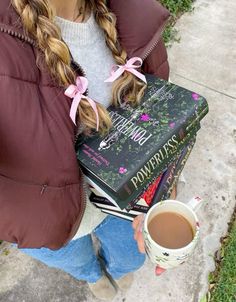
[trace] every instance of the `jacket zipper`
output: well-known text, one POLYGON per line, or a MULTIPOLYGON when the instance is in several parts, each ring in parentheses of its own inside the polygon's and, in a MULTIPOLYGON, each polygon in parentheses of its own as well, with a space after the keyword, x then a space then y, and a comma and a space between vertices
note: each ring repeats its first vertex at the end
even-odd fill
POLYGON ((143 61, 145 60, 152 51, 158 44, 160 40, 159 38, 157 41, 155 41, 147 51, 145 51, 144 55, 142 55, 140 56, 143 61))
POLYGON ((56 189, 61 188, 58 186, 48 186, 48 184, 40 184, 32 182, 22 181, 12 178, 2 174, 0 174, 0 176, 4 178, 19 184, 29 185, 30 186, 36 186, 40 188, 41 188, 40 194, 42 195, 45 191, 47 187, 55 188, 56 189))
POLYGON ((36 47, 37 47, 37 46, 34 40, 29 37, 26 36, 22 34, 11 29, 7 28, 3 26, 0 26, 0 31, 6 33, 10 35, 18 38, 31 44, 36 47))
POLYGON ((86 197, 87 187, 85 181, 84 175, 81 169, 80 168, 81 174, 81 179, 83 186, 83 210, 80 216, 79 224, 79 226, 81 222, 85 212, 87 201, 87 195, 86 197))
POLYGON ((0 177, 2 177, 9 180, 14 182, 23 184, 27 185, 40 187, 42 188, 41 192, 46 190, 45 189, 48 187, 48 188, 59 189, 64 187, 66 186, 75 185, 78 183, 71 183, 60 186, 56 186, 48 185, 47 183, 43 184, 36 183, 28 181, 24 181, 18 180, 2 174, 0 172, 0 177))
POLYGON ((168 22, 168 18, 163 24, 160 31, 160 34, 157 40, 153 43, 151 45, 147 50, 144 50, 144 53, 141 55, 140 56, 143 61, 148 57, 153 50, 158 44, 160 40, 160 38, 161 38, 166 25, 168 22))
MULTIPOLYGON (((0 27, 0 31, 8 34, 14 37, 16 37, 33 45, 34 47, 39 48, 37 44, 34 40, 27 36, 21 33, 20 33, 1 25, 0 27)), ((81 66, 81 65, 76 62, 73 58, 71 53, 70 53, 72 61, 72 62, 80 71, 83 76, 86 77, 86 74, 84 70, 81 66)), ((75 71, 77 71, 76 69, 75 71)))
MULTIPOLYGON (((22 184, 30 186, 35 186, 39 188, 41 188, 41 190, 39 190, 41 196, 42 195, 43 195, 47 188, 51 188, 58 189, 65 186, 53 186, 46 184, 39 184, 31 182, 24 181, 20 181, 2 174, 0 174, 0 177, 2 177, 18 184, 22 184)), ((81 179, 83 186, 83 204, 84 206, 78 221, 80 223, 84 214, 86 206, 86 185, 84 180, 84 176, 85 175, 81 174, 81 179)), ((69 185, 73 185, 73 183, 71 184, 67 184, 69 185)))
MULTIPOLYGON (((42 196, 47 188, 51 188, 60 189, 60 187, 52 186, 47 185, 49 184, 42 184, 44 185, 33 183, 34 182, 19 181, 17 180, 2 174, 0 174, 0 177, 4 178, 10 181, 14 182, 18 184, 24 184, 30 186, 35 186, 39 188, 41 187, 41 192, 39 189, 39 191, 42 196)), ((76 228, 77 229, 80 224, 85 211, 86 205, 86 185, 84 181, 84 177, 82 173, 82 175, 81 180, 83 184, 83 207, 84 205, 82 212, 81 212, 77 221, 74 225, 76 228)), ((68 238, 67 242, 73 238, 71 237, 68 238)), ((73 232, 73 235, 77 234, 73 232)), ((74 185, 72 184, 67 184, 70 185, 74 185)))
POLYGON ((45 184, 41 186, 42 188, 40 193, 42 196, 44 192, 48 186, 49 185, 45 184))
MULTIPOLYGON (((86 195, 87 188, 86 185, 84 175, 81 169, 80 170, 81 174, 81 178, 83 189, 83 199, 82 197, 83 203, 83 211, 82 211, 80 216, 78 217, 80 218, 77 223, 78 223, 79 226, 81 222, 85 212, 87 200, 86 195)), ((72 53, 71 53, 69 48, 68 47, 72 61, 72 67, 77 74, 77 71, 75 67, 79 68, 81 73, 83 77, 86 77, 86 74, 84 70, 81 65, 74 60, 72 53)), ((84 94, 87 96, 88 96, 88 87, 84 94)), ((78 137, 76 134, 75 139, 75 146, 78 138, 78 137)), ((75 232, 74 237, 76 234, 75 232)))

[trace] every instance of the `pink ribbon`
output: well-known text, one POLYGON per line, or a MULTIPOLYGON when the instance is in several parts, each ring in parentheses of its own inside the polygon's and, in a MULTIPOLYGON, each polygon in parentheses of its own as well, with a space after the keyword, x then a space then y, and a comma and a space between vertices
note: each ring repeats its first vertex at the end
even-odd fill
POLYGON ((106 78, 105 82, 113 82, 121 76, 124 72, 125 71, 131 72, 133 74, 137 77, 139 78, 147 84, 145 76, 136 70, 134 69, 140 68, 142 65, 142 59, 138 57, 133 57, 127 61, 125 65, 116 65, 112 67, 111 75, 107 80, 106 78), (139 64, 138 65, 134 65, 135 61, 136 63, 138 60, 139 64), (115 72, 115 67, 117 66, 119 67, 115 72))
POLYGON ((76 125, 76 115, 79 104, 82 98, 87 100, 93 109, 96 115, 97 127, 96 131, 97 130, 98 132, 99 124, 99 118, 97 109, 96 102, 90 98, 82 94, 87 90, 88 84, 88 80, 84 77, 79 77, 79 75, 76 79, 76 85, 71 84, 65 91, 65 95, 71 98, 73 98, 73 101, 70 110, 70 116, 75 125, 76 125))

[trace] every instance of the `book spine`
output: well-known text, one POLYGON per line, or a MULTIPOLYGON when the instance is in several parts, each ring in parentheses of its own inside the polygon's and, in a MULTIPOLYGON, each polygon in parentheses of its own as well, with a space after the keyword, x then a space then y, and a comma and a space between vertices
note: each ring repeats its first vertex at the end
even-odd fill
MULTIPOLYGON (((117 192, 117 202, 121 208, 126 207, 129 202, 137 198, 137 196, 140 196, 143 187, 144 187, 152 180, 163 172, 170 164, 170 163, 174 161, 181 151, 186 144, 188 144, 191 139, 196 136, 196 132, 200 129, 200 125, 198 122, 193 129, 188 133, 182 137, 180 133, 176 135, 177 147, 173 149, 171 153, 166 153, 167 156, 164 157, 163 160, 159 160, 160 158, 160 154, 165 147, 163 147, 156 152, 152 155, 147 163, 143 166, 138 169, 135 174, 123 187, 128 187, 131 192, 134 192, 130 195, 126 193, 128 192, 124 189, 117 192)), ((178 132, 182 132, 182 128, 181 130, 178 132)))
POLYGON ((190 129, 194 129, 196 126, 196 124, 200 123, 200 122, 207 113, 208 113, 209 109, 207 103, 203 103, 203 106, 197 109, 199 110, 197 111, 195 111, 192 119, 190 119, 190 121, 186 128, 187 133, 188 132, 192 130, 190 129), (201 110, 199 109, 201 108, 201 110))
POLYGON ((164 200, 169 198, 171 194, 173 189, 177 183, 180 175, 181 174, 188 159, 191 153, 195 143, 195 140, 193 140, 186 148, 184 151, 184 152, 177 164, 173 177, 170 177, 172 178, 168 180, 168 189, 166 190, 161 198, 161 200, 164 200))
POLYGON ((196 134, 197 128, 192 129, 188 134, 184 133, 184 129, 182 127, 177 133, 172 135, 172 136, 159 150, 155 150, 152 154, 147 162, 143 166, 139 166, 135 173, 130 177, 129 181, 124 184, 122 189, 118 190, 117 195, 120 200, 124 200, 130 196, 128 192, 136 192, 136 195, 139 195, 142 188, 147 183, 150 178, 153 178, 154 175, 158 175, 162 172, 163 168, 169 164, 171 159, 175 156, 185 143, 194 131, 196 134))
POLYGON ((129 212, 126 211, 126 209, 121 210, 121 209, 117 207, 113 204, 106 198, 105 197, 97 196, 96 194, 92 193, 89 198, 92 203, 98 208, 101 210, 108 210, 113 212, 122 213, 125 215, 132 216, 132 217, 138 215, 144 211, 138 211, 132 210, 129 212))
POLYGON ((93 204, 98 205, 99 205, 99 207, 105 206, 103 207, 107 208, 110 207, 115 208, 113 207, 117 208, 114 204, 105 197, 99 196, 94 193, 91 193, 89 197, 89 199, 93 204))
POLYGON ((154 195, 153 198, 151 205, 151 206, 155 204, 156 203, 161 200, 161 197, 167 188, 166 183, 167 185, 167 181, 173 174, 175 169, 179 158, 178 159, 174 161, 170 164, 168 168, 164 174, 159 185, 159 186, 154 195))
MULTIPOLYGON (((156 162, 165 161, 168 156, 168 153, 171 152, 171 148, 173 144, 179 144, 188 133, 194 131, 197 127, 198 124, 200 129, 200 122, 203 117, 207 114, 208 110, 208 105, 206 101, 201 103, 195 109, 192 113, 184 123, 180 127, 175 130, 176 131, 163 145, 150 156, 150 160, 153 159, 152 161, 153 165, 156 162)), ((119 188, 117 193, 119 196, 119 198, 127 198, 130 193, 137 189, 136 187, 139 185, 140 181, 135 179, 137 178, 144 177, 140 175, 136 175, 141 171, 144 166, 140 166, 136 171, 131 179, 125 183, 122 183, 119 188)))
POLYGON ((143 199, 138 198, 135 201, 136 204, 132 204, 132 208, 130 205, 130 204, 124 209, 122 210, 109 200, 105 197, 103 196, 97 195, 93 192, 92 192, 89 197, 90 200, 97 208, 102 209, 111 210, 115 211, 128 213, 137 215, 141 213, 146 213, 149 208, 149 207, 145 200, 143 199))
POLYGON ((189 144, 189 145, 185 147, 180 155, 176 161, 171 164, 170 165, 163 175, 160 182, 158 187, 153 197, 151 204, 146 206, 147 207, 140 205, 137 201, 137 203, 133 205, 132 210, 139 211, 145 213, 147 213, 150 207, 158 202, 162 200, 165 200, 169 198, 173 189, 177 182, 180 175, 189 156, 193 148, 195 142, 194 138, 189 144))
MULTIPOLYGON (((110 195, 105 191, 101 190, 101 188, 97 186, 95 190, 94 186, 97 184, 93 183, 92 184, 93 188, 90 190, 95 193, 94 195, 92 192, 91 196, 93 196, 95 202, 97 203, 109 205, 114 206, 117 208, 123 209, 125 208, 128 213, 131 209, 139 211, 144 213, 148 211, 149 207, 146 203, 145 200, 139 200, 142 195, 147 189, 153 181, 157 179, 157 178, 156 174, 152 179, 150 179, 138 196, 136 194, 133 199, 132 196, 129 200, 123 201, 119 200, 115 197, 110 195)), ((162 172, 162 174, 165 169, 168 169, 161 178, 161 183, 157 186, 163 188, 163 183, 165 183, 166 176, 167 177, 169 177, 170 170, 173 169, 173 165, 175 165, 176 161, 176 160, 180 155, 185 145, 184 145, 182 149, 180 150, 176 156, 172 158, 170 163, 162 172)), ((190 136, 189 140, 196 135, 194 132, 192 136, 190 136)), ((160 195, 161 194, 161 190, 157 189, 159 190, 155 192, 156 195, 158 191, 160 195)), ((187 140, 185 143, 187 144, 187 140)), ((86 180, 89 181, 89 179, 86 180)))
MULTIPOLYGON (((90 200, 96 207, 101 208, 113 210, 116 209, 122 211, 128 212, 131 210, 137 210, 132 207, 136 206, 138 212, 145 213, 146 213, 148 208, 149 208, 148 204, 146 200, 142 198, 143 194, 145 194, 149 189, 149 188, 153 186, 153 181, 151 185, 147 186, 147 190, 145 187, 144 190, 140 196, 139 196, 134 200, 129 203, 125 209, 121 210, 119 206, 114 202, 114 200, 108 198, 100 192, 90 185, 91 194, 90 194, 89 198, 90 200)), ((161 179, 162 175, 161 175, 154 180, 154 182, 157 182, 156 186, 158 186, 161 179)), ((153 197, 150 197, 150 203, 153 197)))
MULTIPOLYGON (((110 207, 113 209, 117 209, 121 210, 121 209, 116 202, 110 196, 106 194, 106 192, 94 188, 94 183, 93 186, 91 184, 89 185, 91 193, 89 197, 90 201, 96 206, 100 208, 102 208, 109 209, 110 207)), ((129 212, 132 208, 131 203, 132 205, 135 203, 139 204, 140 206, 140 212, 146 212, 146 200, 145 200, 141 198, 144 193, 149 190, 150 189, 149 188, 153 186, 152 182, 151 185, 147 186, 148 189, 144 188, 144 191, 133 201, 129 203, 128 204, 126 208, 121 211, 124 211, 129 212), (140 205, 141 201, 142 205, 140 205)), ((161 177, 161 176, 156 179, 155 178, 155 182, 159 182, 156 184, 158 185, 161 177)), ((151 202, 152 197, 149 197, 150 201, 151 202)), ((91 181, 88 178, 87 181, 91 181)))
MULTIPOLYGON (((148 205, 151 201, 153 196, 150 196, 150 198, 145 196, 143 196, 148 194, 148 195, 152 194, 153 186, 154 188, 154 190, 158 187, 159 183, 161 180, 163 173, 162 174, 156 177, 156 176, 152 179, 147 184, 143 189, 140 195, 136 198, 127 204, 126 209, 128 211, 130 211, 135 205, 136 204, 140 202, 140 199, 142 199, 141 203, 142 202, 147 205, 148 208, 148 205), (150 199, 150 202, 149 200, 150 199)), ((146 205, 143 205, 142 204, 143 210, 142 212, 144 212, 146 205)), ((154 193, 153 194, 154 196, 154 193)))
POLYGON ((176 166, 177 160, 173 162, 172 162, 167 169, 163 174, 160 181, 158 188, 156 190, 151 202, 150 206, 146 206, 140 205, 137 201, 132 205, 132 209, 137 210, 139 210, 145 213, 147 213, 147 212, 152 205, 154 204, 153 201, 155 198, 158 202, 161 195, 162 197, 163 191, 164 187, 165 189, 165 185, 167 180, 173 172, 176 166))
POLYGON ((135 205, 134 203, 132 209, 139 210, 141 207, 144 212, 147 212, 151 206, 160 200, 164 193, 165 192, 169 189, 170 183, 170 182, 174 177, 176 169, 179 163, 184 157, 186 153, 187 147, 184 147, 181 153, 177 159, 171 163, 167 169, 163 174, 160 181, 159 185, 155 192, 151 202, 150 205, 145 207, 145 208, 137 202, 135 205))
POLYGON ((147 213, 148 209, 149 209, 149 205, 145 202, 146 201, 139 198, 137 199, 133 202, 128 204, 128 206, 126 208, 127 212, 129 212, 133 210, 138 211, 142 213, 147 213))
POLYGON ((179 157, 172 165, 163 178, 163 181, 161 182, 159 187, 154 196, 152 201, 152 205, 153 205, 162 200, 165 200, 169 198, 173 189, 176 184, 181 173, 190 154, 194 146, 195 142, 195 138, 193 138, 190 142, 183 150, 179 157))
POLYGON ((143 205, 138 203, 140 202, 137 202, 133 207, 130 211, 129 209, 129 213, 132 213, 132 211, 136 211, 140 213, 140 214, 143 213, 147 213, 150 207, 149 205, 143 205))
POLYGON ((87 176, 85 176, 86 181, 89 185, 90 186, 90 190, 94 193, 95 193, 95 195, 104 197, 106 198, 111 202, 117 207, 119 207, 119 206, 116 201, 116 197, 113 198, 113 196, 108 194, 105 190, 101 189, 101 187, 90 178, 87 176))
POLYGON ((102 213, 103 212, 110 215, 117 217, 122 218, 126 220, 133 221, 133 220, 137 215, 128 214, 128 213, 119 212, 108 210, 102 209, 102 213))

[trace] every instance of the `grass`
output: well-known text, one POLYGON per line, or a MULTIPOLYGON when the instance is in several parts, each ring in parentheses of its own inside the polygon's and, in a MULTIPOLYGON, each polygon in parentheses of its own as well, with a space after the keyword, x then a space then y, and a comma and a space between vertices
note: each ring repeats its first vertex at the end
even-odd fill
POLYGON ((222 244, 221 249, 217 252, 215 256, 216 266, 216 270, 209 275, 209 291, 206 297, 201 301, 212 302, 236 302, 236 208, 231 222, 229 225, 229 232, 227 236, 221 239, 222 244))
POLYGON ((174 27, 177 20, 183 13, 192 11, 193 9, 193 2, 196 0, 160 0, 160 3, 164 6, 170 11, 171 15, 169 23, 166 28, 163 34, 164 41, 167 47, 171 46, 173 42, 178 42, 180 41, 180 37, 178 37, 178 32, 174 27))

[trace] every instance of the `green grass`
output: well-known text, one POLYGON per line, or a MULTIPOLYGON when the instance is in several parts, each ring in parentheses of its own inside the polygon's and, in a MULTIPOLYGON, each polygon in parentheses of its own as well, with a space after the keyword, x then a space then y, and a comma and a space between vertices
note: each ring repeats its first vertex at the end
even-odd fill
POLYGON ((174 27, 175 24, 177 20, 183 13, 187 12, 192 11, 193 7, 193 2, 196 0, 160 0, 159 2, 169 10, 171 14, 170 20, 163 34, 164 41, 167 47, 172 45, 173 42, 178 42, 181 40, 178 36, 178 32, 174 27))
POLYGON ((220 251, 216 255, 216 268, 215 272, 211 273, 209 276, 210 290, 208 294, 208 298, 204 301, 215 302, 236 302, 236 210, 234 213, 232 222, 231 222, 228 236, 222 239, 222 246, 220 251))
POLYGON ((166 7, 171 13, 175 17, 184 12, 188 12, 192 7, 193 0, 160 0, 160 3, 166 7))

